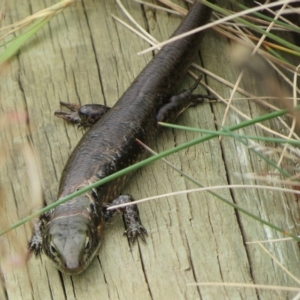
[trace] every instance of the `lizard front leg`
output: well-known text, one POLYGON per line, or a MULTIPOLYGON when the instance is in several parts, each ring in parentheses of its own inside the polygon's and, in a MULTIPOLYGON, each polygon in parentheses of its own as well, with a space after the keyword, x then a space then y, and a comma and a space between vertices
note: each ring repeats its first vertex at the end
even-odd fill
POLYGON ((44 230, 47 223, 49 222, 52 211, 52 210, 41 215, 34 225, 34 231, 32 236, 28 244, 29 255, 33 252, 36 256, 40 255, 43 250, 43 240, 44 230))
POLYGON ((120 195, 107 206, 104 207, 104 217, 106 222, 116 214, 122 211, 124 216, 126 227, 126 231, 124 232, 127 236, 130 242, 134 243, 138 236, 145 242, 145 235, 147 235, 147 230, 143 226, 140 219, 139 212, 137 205, 130 205, 125 207, 109 210, 106 209, 110 206, 117 205, 127 203, 134 201, 133 197, 130 195, 120 195))

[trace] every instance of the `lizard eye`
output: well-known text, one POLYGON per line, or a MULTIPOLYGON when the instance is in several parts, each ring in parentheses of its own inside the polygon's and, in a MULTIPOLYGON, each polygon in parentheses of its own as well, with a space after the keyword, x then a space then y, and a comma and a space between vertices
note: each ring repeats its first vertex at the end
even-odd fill
POLYGON ((85 245, 85 249, 89 249, 90 247, 90 239, 88 235, 86 238, 85 245))
POLYGON ((56 253, 57 252, 55 247, 53 243, 51 243, 50 246, 50 251, 54 256, 56 253))

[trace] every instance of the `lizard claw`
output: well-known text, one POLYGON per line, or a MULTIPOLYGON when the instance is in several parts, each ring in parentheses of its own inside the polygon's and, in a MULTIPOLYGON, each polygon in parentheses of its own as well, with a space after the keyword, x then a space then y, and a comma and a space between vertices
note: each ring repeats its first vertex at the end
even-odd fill
POLYGON ((71 112, 67 111, 59 110, 55 111, 54 115, 65 120, 66 121, 72 123, 81 123, 81 119, 78 114, 78 110, 80 109, 80 106, 76 104, 67 103, 63 102, 60 102, 61 106, 64 107, 68 108, 70 111, 71 112))
POLYGON ((147 230, 140 224, 136 224, 138 225, 131 225, 129 229, 124 232, 124 236, 125 234, 129 240, 133 245, 139 236, 142 240, 142 241, 146 243, 145 235, 148 235, 147 230))
POLYGON ((60 101, 60 105, 63 107, 65 107, 69 109, 70 111, 75 112, 76 112, 80 109, 80 105, 72 103, 68 103, 60 101))
POLYGON ((76 123, 81 123, 81 121, 80 117, 79 117, 77 112, 71 112, 61 111, 59 110, 54 112, 55 116, 56 116, 63 119, 68 122, 78 124, 76 123))

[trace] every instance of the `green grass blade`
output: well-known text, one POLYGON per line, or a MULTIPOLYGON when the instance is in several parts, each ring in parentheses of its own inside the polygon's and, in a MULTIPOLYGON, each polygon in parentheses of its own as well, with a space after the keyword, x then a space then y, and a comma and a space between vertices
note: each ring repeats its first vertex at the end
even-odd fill
MULTIPOLYGON (((203 133, 210 134, 214 134, 216 137, 221 136, 232 136, 232 134, 228 132, 220 131, 209 130, 205 129, 190 127, 179 125, 177 125, 169 123, 159 122, 160 125, 165 127, 170 128, 188 131, 203 133)), ((296 145, 300 146, 300 141, 298 140, 291 139, 291 140, 280 138, 276 138, 260 136, 247 135, 243 135, 235 134, 236 137, 243 138, 250 140, 257 140, 266 142, 270 142, 286 144, 296 145)), ((223 129, 226 131, 226 128, 223 129)))
POLYGON ((12 41, 11 42, 7 48, 0 54, 0 65, 9 59, 20 49, 23 44, 27 41, 37 32, 46 24, 51 20, 47 17, 46 19, 42 19, 37 21, 33 23, 25 33, 21 34, 12 41))
MULTIPOLYGON (((206 192, 212 195, 221 201, 239 211, 244 214, 261 223, 285 235, 287 235, 287 231, 263 219, 253 214, 247 210, 238 205, 231 201, 223 197, 214 191, 208 190, 206 192)), ((162 160, 176 171, 193 183, 198 186, 202 188, 203 187, 204 188, 205 186, 184 172, 183 172, 178 168, 174 166, 166 160, 163 158, 162 160)), ((289 236, 298 241, 300 241, 300 238, 296 235, 289 233, 289 236)), ((146 147, 148 151, 149 151, 153 154, 157 154, 152 150, 147 147, 146 147)), ((232 131, 231 134, 233 134, 232 131)))
MULTIPOLYGON (((1 236, 11 230, 14 229, 28 221, 49 210, 54 208, 63 203, 94 188, 96 188, 116 178, 124 175, 128 173, 136 170, 146 165, 162 158, 169 155, 195 145, 202 142, 209 140, 215 137, 215 134, 208 134, 208 135, 193 140, 183 144, 171 149, 165 151, 157 155, 148 158, 113 174, 106 177, 84 188, 58 200, 39 211, 17 222, 8 228, 0 231, 0 236, 1 236)), ((240 129, 254 124, 260 122, 274 118, 286 114, 288 110, 282 110, 263 115, 254 119, 245 121, 239 124, 234 125, 228 128, 228 130, 232 131, 240 129)), ((300 105, 295 108, 299 109, 300 105)))

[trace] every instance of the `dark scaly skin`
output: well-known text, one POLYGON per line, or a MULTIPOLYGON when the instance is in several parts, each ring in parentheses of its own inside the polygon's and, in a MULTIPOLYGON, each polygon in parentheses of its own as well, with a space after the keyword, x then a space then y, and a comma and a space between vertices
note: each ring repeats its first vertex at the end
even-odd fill
MULTIPOLYGON (((201 32, 164 46, 139 75, 115 105, 97 122, 84 135, 72 153, 64 169, 61 179, 58 195, 58 199, 71 193, 132 164, 140 160, 145 150, 136 142, 136 138, 147 144, 151 144, 158 130, 157 119, 172 121, 187 107, 194 103, 190 102, 175 109, 169 108, 159 115, 159 110, 166 105, 170 105, 169 101, 176 103, 177 98, 171 98, 193 59, 199 47, 204 32, 201 32), (171 118, 166 117, 169 113, 175 111, 175 116, 171 118)), ((83 195, 77 197, 49 212, 41 216, 35 228, 35 232, 29 244, 29 249, 37 254, 43 251, 55 264, 62 271, 69 274, 77 274, 83 271, 98 252, 105 224, 114 213, 106 210, 107 205, 132 201, 131 195, 124 195, 117 197, 128 180, 128 176, 123 176, 83 195)), ((207 23, 211 14, 211 9, 196 1, 189 13, 175 32, 173 36, 183 33, 207 23)), ((125 220, 127 227, 127 236, 133 241, 139 236, 144 239, 143 234, 147 233, 141 224, 136 206, 130 206, 124 210, 125 220)), ((77 110, 77 106, 64 104, 73 111, 77 110)), ((73 122, 79 122, 77 117, 72 114, 73 122)), ((70 114, 62 118, 68 119, 70 114)))

